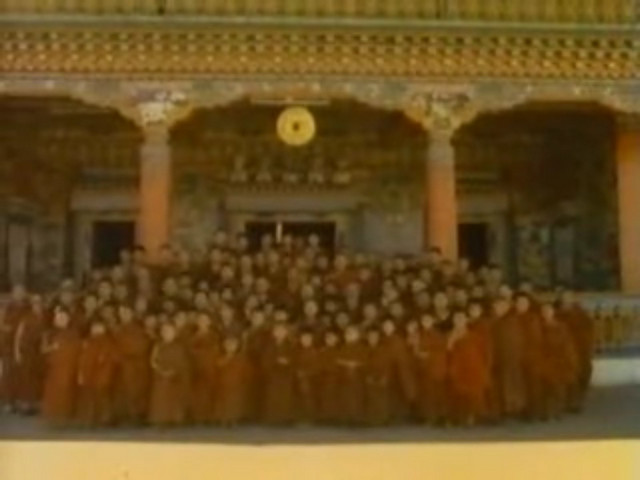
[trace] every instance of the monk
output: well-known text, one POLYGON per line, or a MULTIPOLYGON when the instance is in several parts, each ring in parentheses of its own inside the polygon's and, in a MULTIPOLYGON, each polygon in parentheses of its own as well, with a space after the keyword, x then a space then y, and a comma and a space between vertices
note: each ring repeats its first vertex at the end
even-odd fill
POLYGON ((249 328, 244 332, 244 348, 249 364, 249 372, 247 373, 246 412, 248 419, 253 420, 261 420, 262 413, 260 405, 263 399, 264 391, 264 375, 262 361, 262 356, 270 340, 270 330, 266 323, 266 316, 264 311, 259 308, 250 313, 249 323, 250 322, 249 328))
POLYGON ((350 426, 361 426, 364 422, 364 417, 366 386, 365 382, 366 376, 365 364, 367 355, 366 348, 361 342, 360 333, 356 326, 350 325, 344 331, 344 343, 340 349, 336 360, 339 367, 339 391, 341 410, 341 420, 343 424, 350 426))
POLYGON ((495 365, 497 369, 496 378, 496 384, 498 391, 499 411, 503 414, 510 416, 521 416, 525 413, 526 401, 526 388, 524 356, 525 352, 525 337, 522 325, 513 314, 509 301, 503 298, 497 298, 493 304, 494 350, 495 365))
POLYGON ((81 425, 88 427, 105 426, 111 423, 112 417, 111 393, 117 364, 117 352, 112 338, 107 335, 107 330, 104 324, 100 322, 94 322, 89 328, 89 337, 83 341, 82 348, 79 359, 78 376, 79 396, 77 408, 78 419, 81 425))
POLYGON ((494 342, 491 319, 485 312, 481 303, 473 299, 469 304, 468 309, 468 327, 477 337, 482 346, 483 361, 487 366, 489 374, 489 383, 486 392, 486 399, 484 403, 485 411, 482 416, 482 420, 489 423, 496 422, 495 411, 492 404, 495 400, 496 385, 495 384, 495 375, 494 342))
POLYGON ((46 357, 46 367, 42 406, 42 416, 46 423, 53 427, 62 427, 67 426, 73 421, 77 391, 77 373, 79 357, 82 345, 80 337, 75 329, 70 328, 71 319, 69 313, 61 309, 57 309, 53 318, 54 332, 44 341, 43 352, 46 357))
POLYGON ((572 341, 571 333, 566 323, 557 319, 554 307, 549 302, 541 305, 541 314, 544 322, 543 339, 544 356, 543 371, 544 412, 545 418, 557 419, 563 412, 572 407, 570 396, 579 380, 580 367, 579 358, 575 345, 572 341))
POLYGON ((568 328, 574 348, 578 357, 578 364, 577 381, 574 389, 570 393, 570 409, 574 412, 578 412, 582 410, 592 374, 592 360, 595 342, 594 339, 594 328, 593 321, 584 309, 578 304, 572 291, 568 290, 564 290, 561 294, 559 305, 558 320, 566 324, 568 328))
POLYGON ((392 319, 386 319, 382 324, 381 349, 384 350, 384 355, 391 359, 392 367, 390 380, 391 406, 392 415, 395 420, 406 420, 416 396, 416 390, 415 379, 412 374, 410 355, 407 344, 401 336, 396 333, 396 325, 392 319))
POLYGON ((151 354, 151 364, 153 375, 150 399, 149 420, 151 425, 162 427, 181 425, 184 421, 186 412, 185 384, 188 380, 188 360, 187 353, 183 345, 177 341, 177 332, 175 326, 170 323, 165 323, 160 329, 160 340, 154 347, 151 354))
POLYGON ((6 410, 11 411, 15 409, 16 405, 17 375, 15 363, 15 344, 14 344, 17 328, 23 317, 29 315, 30 308, 26 289, 21 285, 15 285, 12 289, 10 299, 5 309, 4 314, 0 319, 0 364, 1 368, 0 381, 0 403, 4 404, 6 410))
POLYGON ((431 425, 443 425, 446 419, 447 409, 447 336, 436 327, 436 319, 430 315, 423 315, 421 319, 421 331, 419 344, 416 350, 417 362, 417 377, 418 381, 417 408, 421 420, 431 425))
POLYGON ((337 361, 339 354, 340 344, 340 338, 337 332, 332 330, 328 330, 324 333, 323 340, 323 347, 319 353, 320 358, 319 379, 319 419, 321 423, 328 424, 333 424, 339 421, 341 413, 340 406, 340 372, 342 368, 338 365, 337 361))
POLYGON ((365 421, 368 426, 380 426, 389 424, 391 420, 391 407, 390 382, 393 369, 393 362, 391 357, 386 354, 388 351, 380 347, 380 332, 373 328, 367 331, 366 338, 367 348, 365 382, 366 380, 365 395, 365 421))
POLYGON ((233 426, 246 418, 248 394, 249 359, 246 353, 240 350, 238 338, 229 336, 223 340, 223 351, 216 364, 218 374, 214 414, 214 420, 222 426, 227 427, 233 426))
POLYGON ((118 318, 120 324, 113 335, 118 359, 118 368, 114 390, 114 397, 118 420, 128 424, 142 424, 145 420, 148 407, 148 394, 151 378, 151 371, 149 362, 152 340, 147 334, 145 327, 134 316, 133 310, 129 307, 123 305, 118 308, 118 318))
POLYGON ((300 331, 295 363, 296 371, 296 383, 297 417, 298 421, 304 424, 311 424, 318 420, 318 405, 319 401, 318 388, 318 381, 320 366, 320 355, 314 344, 314 335, 310 330, 300 331))
POLYGON ((483 343, 477 332, 468 328, 468 317, 464 311, 456 311, 453 316, 453 329, 449 335, 447 348, 449 353, 448 363, 450 412, 449 420, 454 423, 470 426, 476 424, 485 411, 486 392, 489 385, 490 371, 486 361, 483 343))
POLYGON ((19 317, 15 335, 13 348, 14 352, 15 381, 15 398, 18 411, 25 414, 35 413, 41 396, 43 368, 43 363, 41 348, 45 325, 45 311, 42 297, 34 294, 31 298, 31 306, 29 311, 19 317))
POLYGON ((197 329, 189 342, 189 350, 192 368, 191 409, 191 417, 197 424, 206 424, 212 422, 214 418, 214 411, 217 388, 218 369, 217 364, 220 356, 219 347, 219 339, 217 335, 212 329, 210 316, 206 313, 198 313, 197 318, 197 329))
POLYGON ((542 382, 542 367, 544 360, 543 343, 543 323, 542 318, 539 313, 533 310, 529 296, 522 294, 518 294, 515 300, 515 320, 520 323, 526 340, 524 344, 524 372, 526 384, 526 414, 530 420, 540 419, 543 415, 542 382))
POLYGON ((274 425, 285 425, 290 423, 294 420, 295 412, 294 408, 295 394, 295 359, 294 348, 289 337, 289 330, 286 324, 278 323, 273 326, 271 342, 266 347, 263 358, 265 396, 264 397, 264 420, 268 423, 274 425))

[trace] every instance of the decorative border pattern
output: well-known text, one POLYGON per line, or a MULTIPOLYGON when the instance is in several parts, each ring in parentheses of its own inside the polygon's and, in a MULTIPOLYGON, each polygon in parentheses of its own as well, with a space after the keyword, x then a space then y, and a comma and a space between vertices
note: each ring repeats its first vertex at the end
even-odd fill
POLYGON ((115 26, 97 23, 93 25, 69 25, 7 24, 0 30, 0 72, 18 74, 113 75, 121 77, 168 77, 172 78, 247 75, 273 76, 374 77, 380 78, 443 79, 565 80, 569 79, 630 81, 636 78, 640 57, 640 38, 630 30, 583 33, 567 31, 499 31, 483 29, 425 30, 318 29, 226 27, 200 25, 178 26, 169 23, 164 27, 144 24, 115 26))

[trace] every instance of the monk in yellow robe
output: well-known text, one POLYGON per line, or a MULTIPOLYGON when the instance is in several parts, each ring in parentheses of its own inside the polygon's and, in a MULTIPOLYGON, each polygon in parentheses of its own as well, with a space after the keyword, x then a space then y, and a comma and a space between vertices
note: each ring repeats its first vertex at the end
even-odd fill
POLYGON ((344 343, 340 349, 336 360, 339 367, 339 391, 341 410, 341 420, 344 425, 357 426, 364 424, 366 385, 366 372, 365 368, 367 353, 365 345, 361 341, 359 329, 351 324, 344 331, 344 343))
POLYGON ((248 395, 248 383, 250 371, 250 363, 247 353, 241 350, 238 339, 230 336, 223 341, 223 351, 216 364, 218 374, 214 413, 214 420, 222 426, 228 427, 236 425, 247 417, 248 395))
POLYGON ((316 422, 318 418, 318 407, 319 401, 318 388, 319 384, 318 380, 320 367, 320 355, 314 344, 314 334, 310 331, 302 331, 299 335, 298 347, 297 347, 295 363, 296 373, 296 382, 297 418, 299 422, 308 424, 316 422))
POLYGON ((272 338, 265 350, 263 358, 263 366, 265 393, 264 400, 264 419, 268 424, 279 425, 291 423, 295 417, 295 348, 289 337, 289 330, 286 324, 280 323, 273 326, 272 338))
POLYGON ((509 416, 522 416, 526 410, 525 345, 526 341, 524 329, 514 314, 508 301, 501 298, 495 301, 493 310, 494 338, 494 357, 497 370, 497 380, 498 394, 501 414, 509 416))
POLYGON ((449 336, 448 343, 449 356, 448 365, 450 392, 449 399, 451 403, 450 414, 450 421, 457 424, 470 425, 475 425, 486 411, 486 393, 489 383, 489 367, 486 363, 482 341, 475 331, 468 328, 468 317, 464 311, 456 311, 453 316, 454 327, 449 336))
POLYGON ((70 328, 70 316, 66 311, 59 309, 54 313, 54 331, 45 341, 42 352, 46 355, 45 379, 41 412, 45 422, 54 427, 61 427, 69 425, 73 421, 76 406, 78 361, 82 345, 81 339, 75 329, 70 328))
POLYGON ((187 353, 183 345, 177 341, 177 332, 174 325, 167 323, 161 326, 160 340, 154 347, 151 354, 151 363, 153 378, 150 398, 149 419, 151 425, 163 427, 180 425, 184 423, 186 415, 187 398, 183 395, 186 391, 185 384, 188 380, 189 365, 187 353))
POLYGON ((417 407, 420 418, 425 422, 432 425, 442 425, 446 419, 447 407, 447 335, 436 327, 436 319, 430 315, 424 315, 421 319, 421 326, 420 341, 416 350, 417 361, 418 381, 417 407))
POLYGON ((214 418, 214 410, 218 387, 218 362, 220 354, 220 342, 218 337, 211 327, 211 317, 206 313, 199 313, 197 317, 197 330, 191 337, 188 344, 192 367, 191 410, 191 417, 197 424, 204 424, 212 422, 214 418))
POLYGON ((515 320, 520 323, 526 340, 524 344, 524 372, 526 384, 526 412, 529 419, 538 419, 543 416, 542 379, 543 372, 542 371, 544 359, 543 342, 543 321, 541 315, 533 309, 529 297, 525 295, 517 295, 515 302, 515 320))
POLYGON ((17 403, 17 408, 23 413, 33 413, 36 409, 42 393, 43 373, 43 361, 41 349, 45 325, 45 312, 42 297, 35 295, 31 298, 31 309, 19 318, 15 334, 13 347, 15 374, 15 399, 17 403))
POLYGON ((393 360, 388 354, 388 349, 381 348, 380 341, 380 331, 371 328, 366 334, 367 352, 366 350, 365 379, 366 383, 365 398, 365 412, 364 416, 367 425, 372 426, 379 426, 389 424, 392 418, 391 413, 391 397, 390 393, 391 377, 393 369, 393 360))
POLYGON ((10 299, 4 310, 4 315, 0 315, 0 404, 4 404, 6 408, 13 410, 16 406, 17 383, 18 375, 16 371, 15 358, 15 338, 18 325, 23 317, 29 315, 30 311, 30 307, 28 301, 27 292, 22 285, 15 285, 12 290, 10 299))
POLYGON ((579 379, 578 375, 580 370, 579 358, 569 329, 565 323, 557 319, 554 307, 547 303, 541 306, 541 313, 544 322, 543 339, 544 357, 543 374, 544 413, 546 418, 557 418, 571 406, 571 395, 579 379))
POLYGON ((390 380, 391 408, 392 416, 394 420, 406 420, 416 397, 416 381, 411 366, 410 352, 407 344, 403 338, 396 332, 396 325, 391 319, 387 319, 382 323, 381 348, 386 351, 382 354, 391 358, 392 368, 390 380))
POLYGON ((134 316, 133 310, 127 306, 120 306, 118 310, 119 327, 115 331, 113 335, 118 359, 118 367, 114 391, 114 401, 117 414, 117 420, 130 424, 140 424, 146 420, 148 408, 148 398, 151 379, 151 368, 149 363, 152 341, 146 333, 145 328, 134 316))
POLYGON ((112 420, 112 399, 111 394, 117 363, 117 352, 113 340, 107 333, 105 325, 100 322, 95 322, 90 326, 89 337, 83 341, 79 360, 78 375, 79 394, 77 409, 78 419, 83 426, 92 427, 109 425, 112 420))
POLYGON ((250 316, 250 326, 244 333, 244 352, 249 363, 249 369, 247 381, 247 397, 246 414, 249 420, 260 421, 262 417, 261 405, 264 397, 264 382, 265 378, 262 361, 262 357, 270 340, 270 330, 266 324, 266 316, 264 310, 254 310, 250 316))
POLYGON ((337 362, 340 351, 340 338, 337 332, 329 330, 324 333, 323 340, 323 346, 320 350, 319 354, 320 358, 319 379, 319 421, 324 424, 333 424, 338 422, 341 417, 340 392, 340 374, 342 369, 337 362))
POLYGON ((559 308, 557 316, 559 321, 563 322, 568 328, 578 359, 577 381, 573 389, 570 393, 570 409, 575 412, 580 411, 583 407, 584 402, 589 385, 592 373, 592 363, 595 343, 594 338, 594 327, 593 320, 583 308, 578 304, 572 291, 567 290, 562 292, 559 304, 559 308))

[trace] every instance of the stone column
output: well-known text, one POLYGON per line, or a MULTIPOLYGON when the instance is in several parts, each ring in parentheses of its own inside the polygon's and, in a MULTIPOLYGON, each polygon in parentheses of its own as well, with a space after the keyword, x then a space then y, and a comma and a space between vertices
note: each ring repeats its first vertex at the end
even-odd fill
POLYGON ((149 260, 153 262, 157 260, 162 246, 169 242, 171 190, 171 153, 168 128, 165 124, 156 124, 145 129, 143 143, 141 147, 140 183, 139 209, 137 227, 137 235, 138 243, 146 248, 149 260))
POLYGON ((618 185, 619 254, 621 281, 622 290, 626 293, 640 294, 640 122, 638 117, 634 123, 629 117, 621 118, 618 124, 616 147, 616 162, 618 185))
POLYGON ((455 260, 458 255, 458 213, 456 191, 455 164, 455 153, 452 143, 453 130, 447 129, 431 128, 425 170, 424 221, 424 248, 435 247, 441 248, 444 258, 455 260))

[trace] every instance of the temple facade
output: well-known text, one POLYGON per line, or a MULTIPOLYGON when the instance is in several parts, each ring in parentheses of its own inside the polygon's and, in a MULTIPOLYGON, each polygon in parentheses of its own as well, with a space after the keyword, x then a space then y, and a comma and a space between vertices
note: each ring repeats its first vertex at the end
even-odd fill
POLYGON ((261 1, 114 0, 66 1, 5 0, 0 6, 0 277, 3 288, 20 281, 42 289, 115 260, 120 249, 141 243, 153 258, 166 243, 193 253, 203 252, 216 229, 247 233, 253 242, 264 234, 318 234, 330 247, 384 254, 415 254, 434 245, 449 257, 502 265, 514 281, 526 279, 540 285, 569 284, 585 290, 640 293, 640 12, 636 0, 580 1, 469 0, 261 1))

